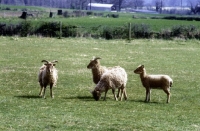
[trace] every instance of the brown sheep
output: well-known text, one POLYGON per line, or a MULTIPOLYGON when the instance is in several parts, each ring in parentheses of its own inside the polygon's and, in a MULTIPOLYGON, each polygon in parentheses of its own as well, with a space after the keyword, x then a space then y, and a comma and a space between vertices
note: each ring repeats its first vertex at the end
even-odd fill
POLYGON ((105 72, 109 70, 104 66, 101 66, 100 63, 99 59, 102 59, 99 57, 95 57, 97 58, 92 58, 94 59, 90 60, 90 62, 87 67, 87 68, 92 70, 93 80, 93 81, 96 85, 100 80, 100 79, 104 72, 105 74, 105 72))
POLYGON ((170 101, 170 87, 172 87, 173 80, 167 75, 147 75, 146 73, 146 69, 145 71, 144 65, 140 65, 134 70, 134 74, 135 73, 140 75, 140 77, 142 84, 146 89, 146 95, 145 102, 149 102, 150 101, 150 97, 151 89, 163 89, 164 91, 167 95, 167 103, 171 102, 170 101))

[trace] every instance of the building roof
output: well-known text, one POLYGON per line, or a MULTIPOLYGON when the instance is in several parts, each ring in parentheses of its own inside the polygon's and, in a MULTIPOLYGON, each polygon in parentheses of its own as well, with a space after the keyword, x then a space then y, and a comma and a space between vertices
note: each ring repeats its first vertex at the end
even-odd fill
MULTIPOLYGON (((95 3, 91 3, 91 6, 94 7, 105 7, 110 8, 114 5, 112 4, 105 4, 95 3)), ((90 3, 87 5, 90 6, 90 3)))

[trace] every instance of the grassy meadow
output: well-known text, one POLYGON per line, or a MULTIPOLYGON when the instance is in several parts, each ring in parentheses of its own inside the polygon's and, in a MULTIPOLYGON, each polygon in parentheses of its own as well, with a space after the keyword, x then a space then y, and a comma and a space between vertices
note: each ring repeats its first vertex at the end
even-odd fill
MULTIPOLYGON (((19 19, 19 16, 21 16, 23 8, 28 10, 28 12, 35 14, 35 17, 27 17, 26 21, 31 23, 34 27, 35 28, 45 22, 61 22, 64 24, 70 25, 74 25, 86 29, 94 29, 101 26, 111 27, 115 27, 127 25, 130 23, 135 24, 144 24, 149 26, 151 30, 155 31, 156 32, 164 30, 168 30, 176 26, 181 26, 179 25, 187 26, 192 25, 196 27, 198 29, 200 29, 199 21, 174 20, 172 20, 162 19, 163 17, 168 16, 172 16, 168 14, 153 14, 135 13, 107 12, 93 11, 93 13, 103 13, 103 17, 99 16, 93 16, 95 15, 80 17, 68 17, 66 18, 62 16, 58 16, 57 13, 58 8, 51 8, 28 6, 17 6, 5 5, 1 5, 1 9, 9 8, 11 10, 0 10, 0 23, 6 23, 7 25, 12 24, 16 24, 20 23, 24 21, 24 19, 19 19), (107 18, 106 15, 109 14, 118 14, 120 18, 111 18, 113 17, 107 18), (54 15, 53 19, 49 17, 49 12, 52 11, 54 15), (152 19, 152 17, 156 17, 160 19, 152 19)), ((75 11, 73 10, 62 9, 64 13, 66 11, 69 13, 75 11)), ((89 12, 86 10, 82 12, 89 12)), ((187 17, 190 17, 193 15, 191 15, 187 17)), ((178 15, 173 15, 176 16, 180 16, 178 15)))
POLYGON ((24 130, 46 130, 50 131, 57 130, 84 130, 103 131, 107 130, 118 131, 148 131, 152 130, 157 131, 199 131, 200 129, 200 98, 199 94, 200 90, 200 83, 199 79, 200 73, 199 63, 200 59, 200 41, 196 40, 169 40, 143 39, 133 40, 129 42, 124 40, 114 40, 75 38, 69 38, 65 39, 30 37, 25 38, 15 37, 0 37, 0 126, 0 130, 7 130, 11 131, 24 130), (94 55, 101 57, 101 64, 108 67, 119 65, 127 70, 128 76, 127 91, 128 97, 128 101, 114 101, 111 90, 108 92, 106 101, 95 101, 90 93, 94 86, 92 79, 91 70, 85 68, 94 55), (166 103, 167 95, 161 90, 152 90, 151 99, 150 103, 144 103, 145 95, 145 89, 143 88, 138 75, 132 72, 139 64, 144 64, 148 73, 153 74, 167 74, 171 76, 174 81, 173 87, 171 89, 171 100, 169 104, 166 103), (55 98, 51 99, 48 87, 46 93, 46 100, 38 96, 40 88, 36 78, 43 59, 50 60, 58 60, 59 62, 56 66, 58 70, 59 79, 57 85, 53 90, 55 98))

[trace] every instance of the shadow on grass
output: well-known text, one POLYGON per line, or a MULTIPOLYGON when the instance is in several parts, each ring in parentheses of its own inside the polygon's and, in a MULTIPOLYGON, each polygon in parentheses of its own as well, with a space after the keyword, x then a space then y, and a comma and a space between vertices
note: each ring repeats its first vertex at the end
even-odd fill
POLYGON ((14 97, 27 99, 35 99, 42 98, 40 96, 30 95, 23 95, 19 96, 14 96, 14 97))
POLYGON ((78 99, 84 101, 94 101, 93 97, 91 96, 75 96, 71 97, 64 97, 64 99, 78 99))
POLYGON ((130 100, 130 101, 142 103, 153 104, 161 104, 158 102, 154 102, 156 101, 151 102, 150 100, 150 102, 146 102, 143 100, 130 100))

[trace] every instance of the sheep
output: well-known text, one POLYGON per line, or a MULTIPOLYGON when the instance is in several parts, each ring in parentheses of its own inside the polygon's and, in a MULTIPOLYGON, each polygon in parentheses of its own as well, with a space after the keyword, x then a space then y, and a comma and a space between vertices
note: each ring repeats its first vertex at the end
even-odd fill
POLYGON ((40 71, 39 69, 38 79, 41 89, 39 95, 39 96, 43 96, 41 97, 45 98, 45 92, 47 85, 50 85, 50 94, 51 98, 54 98, 52 91, 52 87, 56 85, 58 77, 57 70, 55 67, 56 64, 54 63, 59 62, 55 60, 51 62, 50 62, 46 60, 42 60, 41 62, 45 62, 45 64, 41 66, 40 71))
MULTIPOLYGON (((87 68, 92 70, 93 80, 94 83, 97 84, 99 82, 102 75, 109 70, 113 68, 116 68, 114 67, 109 67, 101 66, 100 63, 99 59, 102 59, 100 57, 96 57, 95 59, 95 57, 91 60, 90 61, 90 62, 87 66, 87 68)), ((118 89, 118 92, 117 97, 119 97, 120 89, 118 89)))
POLYGON ((105 74, 105 72, 109 70, 104 66, 101 66, 100 63, 99 59, 102 59, 99 57, 95 57, 97 58, 92 58, 94 59, 90 60, 90 62, 87 66, 87 68, 92 70, 93 80, 93 81, 96 85, 100 80, 100 79, 104 72, 105 74))
POLYGON ((100 80, 97 84, 95 88, 91 93, 92 93, 94 99, 97 101, 100 99, 102 91, 103 92, 105 92, 104 100, 106 100, 106 95, 108 90, 111 89, 112 89, 112 92, 116 101, 118 101, 118 96, 115 95, 115 89, 118 89, 119 92, 121 89, 121 102, 123 98, 123 94, 126 101, 127 100, 126 85, 127 81, 128 77, 127 79, 127 74, 125 70, 121 67, 119 66, 114 68, 113 68, 104 73, 100 79, 100 80))
POLYGON ((140 76, 140 77, 142 84, 146 89, 146 95, 145 102, 149 102, 150 101, 150 97, 151 89, 163 89, 164 91, 167 95, 167 103, 171 102, 170 101, 170 87, 172 87, 173 81, 170 77, 171 76, 165 75, 147 75, 146 73, 146 69, 145 71, 144 65, 139 65, 134 71, 135 74, 139 74, 140 76))

